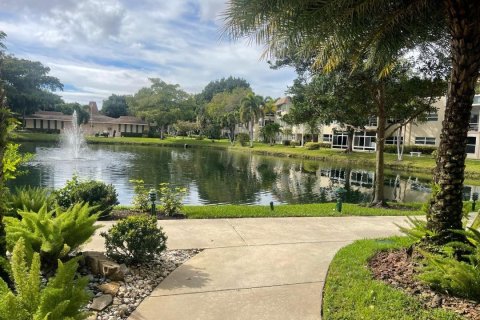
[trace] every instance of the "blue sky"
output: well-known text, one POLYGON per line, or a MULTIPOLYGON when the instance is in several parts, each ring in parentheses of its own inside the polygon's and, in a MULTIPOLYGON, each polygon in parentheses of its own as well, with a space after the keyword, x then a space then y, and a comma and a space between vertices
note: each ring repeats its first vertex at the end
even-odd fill
POLYGON ((262 48, 243 41, 234 42, 221 38, 222 22, 221 13, 226 9, 226 0, 129 0, 3 0, 0 9, 0 30, 7 33, 6 44, 9 52, 19 57, 39 61, 51 68, 51 74, 59 78, 65 85, 65 91, 60 93, 66 101, 88 102, 95 101, 99 104, 111 94, 132 94, 142 87, 149 85, 148 78, 157 77, 167 82, 180 84, 183 89, 192 93, 200 92, 209 81, 232 75, 247 79, 256 93, 266 96, 279 97, 284 95, 285 91, 295 77, 294 71, 290 69, 271 70, 266 61, 260 59, 262 48))

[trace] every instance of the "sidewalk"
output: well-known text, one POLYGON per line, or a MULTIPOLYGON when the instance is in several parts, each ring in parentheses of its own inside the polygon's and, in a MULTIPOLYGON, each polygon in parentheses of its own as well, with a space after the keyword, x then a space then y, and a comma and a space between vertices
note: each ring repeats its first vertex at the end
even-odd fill
MULTIPOLYGON (((329 263, 339 249, 357 239, 389 236, 399 233, 395 223, 404 224, 405 217, 322 217, 320 218, 274 218, 158 221, 169 237, 168 244, 169 249, 205 248, 205 250, 182 265, 163 281, 129 318, 133 320, 221 320, 225 319, 240 320, 283 320, 320 320, 322 290, 329 263)), ((85 250, 101 250, 103 246, 101 237, 96 237, 85 250)))

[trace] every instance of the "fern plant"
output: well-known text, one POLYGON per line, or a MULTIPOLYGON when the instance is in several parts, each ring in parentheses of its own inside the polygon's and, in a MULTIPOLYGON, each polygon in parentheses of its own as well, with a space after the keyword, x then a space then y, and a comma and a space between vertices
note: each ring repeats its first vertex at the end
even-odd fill
POLYGON ((94 225, 99 216, 99 213, 92 213, 97 209, 86 204, 79 203, 65 210, 58 207, 53 211, 48 211, 45 205, 37 212, 20 211, 21 220, 11 217, 5 217, 7 248, 11 251, 18 240, 22 238, 25 239, 27 258, 30 260, 34 252, 40 253, 42 264, 45 268, 53 267, 58 259, 62 259, 74 252, 91 237, 99 226, 94 225))
POLYGON ((7 200, 8 205, 9 209, 9 215, 14 216, 18 216, 17 213, 19 210, 26 211, 38 212, 43 205, 46 204, 48 210, 52 210, 54 206, 55 200, 53 195, 48 189, 39 187, 29 187, 25 187, 15 188, 14 192, 10 193, 7 200))
POLYGON ((85 319, 90 315, 86 312, 81 311, 89 301, 89 295, 85 289, 88 283, 88 278, 84 277, 77 279, 75 277, 78 265, 77 258, 70 260, 64 264, 58 260, 58 268, 54 277, 50 278, 45 287, 41 286, 40 261, 40 254, 34 253, 30 263, 27 262, 27 253, 24 239, 19 239, 13 250, 11 262, 12 268, 13 280, 15 287, 15 292, 11 291, 3 280, 0 279, 0 320, 54 320, 59 319, 78 320, 85 319))

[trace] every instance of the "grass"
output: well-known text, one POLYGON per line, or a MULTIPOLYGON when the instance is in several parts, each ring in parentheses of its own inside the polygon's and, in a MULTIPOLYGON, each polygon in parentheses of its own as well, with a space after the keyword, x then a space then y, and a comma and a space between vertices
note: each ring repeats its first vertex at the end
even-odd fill
POLYGON ((365 207, 357 204, 344 204, 341 214, 335 210, 335 203, 319 203, 317 204, 281 205, 275 206, 273 212, 269 206, 254 205, 250 206, 244 205, 187 206, 185 206, 183 211, 189 219, 203 219, 226 218, 249 218, 272 217, 303 217, 348 216, 395 216, 418 215, 424 214, 417 209, 409 210, 374 208, 365 207))
POLYGON ((335 256, 330 266, 325 285, 323 303, 323 320, 355 319, 386 320, 392 319, 401 320, 450 320, 463 318, 453 313, 438 309, 424 309, 416 299, 377 280, 372 279, 371 273, 367 267, 368 259, 378 251, 410 246, 411 241, 405 237, 394 237, 386 239, 370 240, 360 240, 340 250, 335 256))
MULTIPOLYGON (((348 154, 336 149, 330 149, 310 150, 300 147, 293 148, 288 146, 278 145, 271 146, 263 143, 254 143, 254 148, 244 147, 238 145, 232 146, 226 139, 213 141, 206 139, 202 140, 198 140, 191 138, 178 138, 170 137, 163 140, 156 138, 119 137, 115 138, 93 137, 87 137, 87 142, 91 144, 117 144, 159 146, 184 147, 186 143, 188 146, 217 148, 242 151, 243 152, 247 151, 258 154, 269 155, 280 157, 291 157, 333 162, 333 161, 347 165, 353 165, 374 168, 375 164, 375 153, 361 152, 356 152, 348 154)), ((420 173, 431 175, 435 162, 431 156, 413 157, 405 155, 403 161, 396 161, 396 154, 385 153, 385 168, 387 169, 420 173)), ((467 158, 465 175, 467 184, 480 184, 476 179, 480 178, 480 161, 467 158)), ((58 135, 50 134, 40 134, 18 133, 16 140, 21 141, 58 141, 58 135)))

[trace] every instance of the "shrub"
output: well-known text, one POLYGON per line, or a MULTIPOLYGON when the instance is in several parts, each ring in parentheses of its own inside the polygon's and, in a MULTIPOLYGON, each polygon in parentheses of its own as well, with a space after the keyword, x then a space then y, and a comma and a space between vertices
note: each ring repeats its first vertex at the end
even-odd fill
POLYGON ((290 146, 294 148, 295 147, 299 145, 299 143, 297 141, 293 140, 291 141, 290 142, 290 146))
POLYGON ((320 143, 311 142, 307 142, 304 146, 307 150, 316 150, 320 149, 320 143))
POLYGON ((47 210, 52 210, 54 207, 55 200, 54 196, 49 189, 38 187, 29 187, 25 187, 15 188, 13 192, 9 194, 7 200, 9 211, 8 215, 18 217, 17 213, 19 210, 28 211, 38 212, 43 205, 47 205, 47 210))
POLYGON ((292 141, 288 140, 282 140, 282 144, 285 146, 290 146, 292 141))
POLYGON ((7 320, 16 319, 20 320, 35 319, 43 320, 52 319, 69 319, 76 320, 85 319, 90 315, 83 311, 90 298, 86 290, 89 278, 83 277, 75 280, 78 264, 76 259, 72 259, 64 264, 58 260, 58 268, 54 277, 50 278, 45 287, 41 284, 40 261, 40 257, 38 253, 34 253, 31 263, 26 263, 27 257, 25 243, 24 239, 19 239, 13 250, 13 255, 11 260, 13 279, 15 287, 15 291, 11 291, 3 280, 0 278, 0 320, 7 320))
POLYGON ((245 133, 239 133, 238 135, 237 133, 236 139, 240 144, 242 146, 246 146, 250 140, 249 134, 245 133))
POLYGON ((40 254, 43 266, 47 269, 53 267, 57 260, 66 258, 70 254, 75 253, 79 247, 87 241, 99 227, 94 225, 100 214, 92 214, 95 209, 87 204, 77 204, 64 211, 59 207, 54 211, 50 211, 44 206, 37 212, 18 211, 22 219, 11 217, 4 217, 6 233, 7 248, 10 252, 21 238, 25 239, 25 246, 29 258, 35 252, 40 254))
POLYGON ((163 213, 167 216, 172 216, 177 214, 181 214, 181 210, 183 207, 183 198, 185 197, 187 189, 185 188, 176 187, 172 188, 168 183, 160 183, 158 191, 160 196, 160 200, 162 207, 163 213))
MULTIPOLYGON (((437 148, 432 146, 424 146, 410 145, 404 147, 404 154, 408 154, 411 152, 420 152, 425 155, 429 155, 433 153, 433 152, 437 150, 437 148)), ((385 147, 384 152, 389 153, 397 153, 397 146, 395 145, 385 145, 385 147)))
POLYGON ((143 133, 126 132, 121 132, 120 135, 122 137, 142 137, 143 135, 143 133))
POLYGON ((73 176, 73 178, 67 182, 64 188, 60 189, 55 192, 57 203, 64 208, 67 208, 75 203, 86 202, 92 206, 96 206, 102 217, 108 216, 112 211, 114 206, 118 204, 117 195, 116 191, 112 184, 108 185, 103 182, 91 180, 87 181, 79 181, 78 176, 73 176))
POLYGON ((135 209, 145 212, 149 210, 150 206, 149 199, 149 192, 145 186, 143 180, 139 179, 137 180, 130 180, 131 184, 132 182, 134 186, 134 191, 135 195, 134 195, 132 203, 135 209))
POLYGON ((480 231, 469 227, 466 231, 457 231, 465 236, 469 240, 469 244, 453 242, 444 247, 442 254, 433 254, 421 251, 426 259, 419 278, 433 288, 459 296, 477 301, 480 301, 480 231), (468 254, 463 255, 460 260, 454 255, 459 252, 468 252, 468 254))
POLYGON ((106 232, 100 234, 105 238, 106 250, 106 255, 111 258, 119 262, 124 262, 129 264, 134 263, 142 263, 154 258, 157 255, 166 250, 166 243, 167 237, 163 232, 161 228, 157 226, 156 218, 145 215, 139 216, 130 216, 120 221, 106 232))

